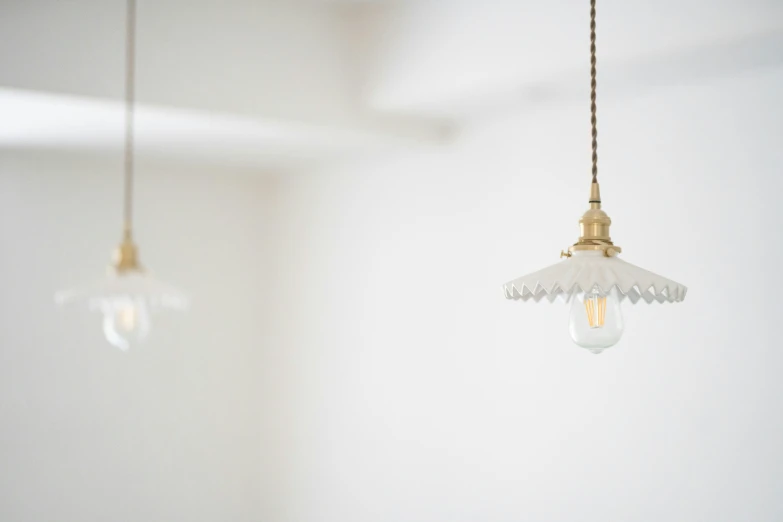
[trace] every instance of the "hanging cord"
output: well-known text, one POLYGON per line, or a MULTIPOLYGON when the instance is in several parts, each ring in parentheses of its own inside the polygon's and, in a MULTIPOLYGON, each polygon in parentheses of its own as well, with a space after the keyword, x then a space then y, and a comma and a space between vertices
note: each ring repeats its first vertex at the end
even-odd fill
POLYGON ((134 167, 134 116, 135 60, 135 50, 136 0, 127 0, 127 9, 126 46, 125 122, 125 146, 124 169, 124 233, 126 238, 130 239, 132 228, 133 181, 134 167))
POLYGON ((591 7, 590 14, 591 19, 590 24, 590 42, 591 64, 591 115, 592 137, 592 182, 597 184, 597 177, 598 169, 597 164, 598 160, 597 149, 597 119, 596 114, 597 110, 596 103, 596 22, 596 10, 595 8, 596 0, 590 0, 591 7))

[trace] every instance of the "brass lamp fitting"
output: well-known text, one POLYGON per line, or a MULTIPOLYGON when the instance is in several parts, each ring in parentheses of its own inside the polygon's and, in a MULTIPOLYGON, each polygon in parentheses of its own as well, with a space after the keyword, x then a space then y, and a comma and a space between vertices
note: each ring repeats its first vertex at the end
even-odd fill
POLYGON ((611 223, 611 219, 601 208, 601 201, 599 184, 595 182, 591 184, 590 202, 590 209, 585 212, 579 222, 581 234, 578 241, 568 249, 570 253, 578 251, 597 250, 603 251, 607 257, 611 257, 623 251, 619 246, 615 246, 612 242, 609 233, 611 223))
POLYGON ((124 232, 123 239, 114 252, 111 267, 119 274, 126 273, 132 271, 140 271, 142 270, 138 257, 138 249, 132 238, 131 230, 127 227, 124 232))

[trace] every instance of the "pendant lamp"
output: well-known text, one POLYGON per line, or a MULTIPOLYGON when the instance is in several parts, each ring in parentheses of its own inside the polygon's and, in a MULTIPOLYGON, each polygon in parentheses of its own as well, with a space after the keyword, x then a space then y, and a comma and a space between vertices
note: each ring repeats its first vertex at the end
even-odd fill
POLYGON ((153 312, 159 309, 185 310, 188 306, 188 300, 181 292, 151 276, 140 264, 137 247, 133 239, 132 222, 134 168, 134 87, 135 65, 135 26, 136 0, 127 0, 126 62, 125 145, 124 176, 124 224, 122 241, 116 249, 106 277, 95 283, 76 290, 58 292, 54 298, 59 305, 74 303, 86 303, 90 310, 100 312, 103 316, 103 332, 108 342, 123 351, 144 340, 150 332, 153 312))
POLYGON ((579 221, 581 234, 577 242, 561 254, 561 262, 504 284, 504 294, 509 299, 538 302, 545 299, 551 303, 559 298, 570 305, 569 331, 574 342, 596 354, 617 343, 623 334, 623 319, 620 304, 626 299, 633 304, 642 301, 649 303, 680 302, 685 298, 687 287, 626 262, 618 257, 623 250, 610 239, 611 220, 603 209, 597 177, 596 63, 595 0, 591 0, 590 21, 592 161, 592 180, 589 203, 590 207, 579 221))

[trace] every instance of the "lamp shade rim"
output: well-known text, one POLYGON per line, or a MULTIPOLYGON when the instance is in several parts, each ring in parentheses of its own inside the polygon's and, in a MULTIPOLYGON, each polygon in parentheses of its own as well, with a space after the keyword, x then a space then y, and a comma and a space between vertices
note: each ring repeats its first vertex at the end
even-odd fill
POLYGON ((504 295, 509 299, 538 302, 545 299, 550 302, 560 299, 565 302, 570 302, 571 298, 597 288, 604 293, 613 295, 622 301, 626 298, 633 304, 642 301, 647 303, 658 302, 681 302, 686 296, 688 287, 627 262, 617 257, 609 257, 587 253, 583 253, 571 257, 538 271, 516 279, 504 284, 504 295))

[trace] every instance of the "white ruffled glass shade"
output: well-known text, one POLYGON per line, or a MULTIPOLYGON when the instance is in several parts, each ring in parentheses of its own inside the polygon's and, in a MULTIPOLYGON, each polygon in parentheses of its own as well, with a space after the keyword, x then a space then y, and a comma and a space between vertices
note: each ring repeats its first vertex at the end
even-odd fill
POLYGON ((186 310, 189 306, 189 300, 182 292, 142 271, 138 270, 120 272, 112 270, 107 277, 78 289, 59 292, 54 296, 58 305, 86 304, 89 310, 101 312, 103 316, 103 329, 108 342, 122 350, 127 350, 147 337, 151 328, 151 315, 159 309, 186 310))
POLYGON ((681 302, 685 297, 687 290, 685 286, 624 261, 615 256, 607 258, 602 251, 575 251, 572 256, 546 268, 506 283, 504 287, 506 298, 525 301, 532 300, 536 302, 546 299, 551 302, 559 298, 566 302, 595 288, 622 301, 626 298, 634 304, 641 300, 648 303, 656 302, 681 302))

